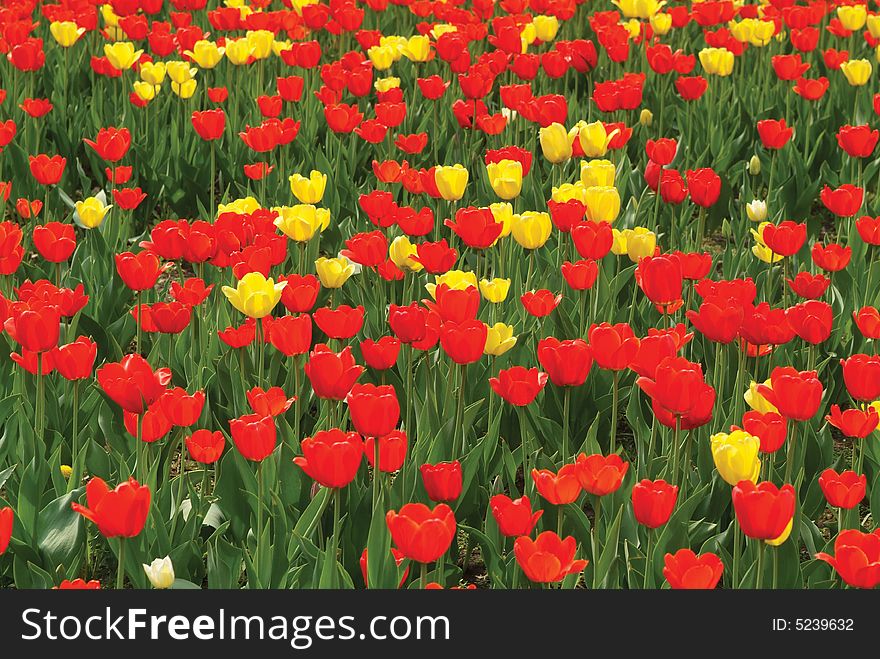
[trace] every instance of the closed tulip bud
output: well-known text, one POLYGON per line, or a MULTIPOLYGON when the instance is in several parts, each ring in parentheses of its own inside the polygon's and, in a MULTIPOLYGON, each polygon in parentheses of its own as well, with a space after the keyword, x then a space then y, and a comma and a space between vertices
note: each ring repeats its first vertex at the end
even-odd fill
POLYGON ((706 73, 716 75, 723 77, 729 76, 732 72, 734 63, 734 54, 730 51, 724 48, 704 48, 699 53, 699 59, 702 66, 706 73))
POLYGON ((442 198, 448 201, 459 201, 463 196, 469 177, 468 170, 460 164, 456 164, 452 166, 440 166, 436 167, 434 177, 437 188, 442 198))
POLYGON ((167 589, 171 587, 175 580, 175 576, 172 562, 169 556, 165 556, 167 557, 154 559, 151 564, 143 564, 144 570, 152 586, 157 589, 167 589))
POLYGON ((543 246, 549 237, 552 230, 552 220, 547 212, 527 211, 515 217, 512 226, 512 234, 517 243, 526 249, 536 249, 543 246))
POLYGON ((111 65, 116 69, 121 71, 130 69, 138 60, 143 53, 143 50, 136 50, 134 45, 130 42, 121 41, 111 44, 104 44, 104 53, 111 65))
POLYGON ((240 280, 235 288, 223 286, 222 291, 233 306, 248 317, 259 319, 269 315, 280 299, 282 290, 287 285, 286 281, 275 283, 272 278, 267 279, 260 272, 249 272, 240 280))
POLYGON ((68 481, 73 471, 71 465, 61 465, 59 468, 63 478, 68 481))
POLYGON ((753 155, 750 159, 748 163, 748 171, 750 175, 755 176, 760 175, 761 171, 761 161, 757 155, 753 155))
POLYGON ((318 233, 326 229, 330 222, 330 210, 322 208, 318 208, 310 204, 300 204, 290 207, 276 207, 272 209, 279 215, 273 222, 288 238, 297 242, 308 242, 318 233))
POLYGON ((612 161, 595 159, 587 161, 581 161, 580 170, 580 178, 581 182, 586 189, 593 187, 610 187, 614 186, 615 174, 615 167, 612 161))
POLYGON ((427 36, 419 35, 410 37, 407 41, 405 45, 402 49, 403 56, 414 62, 424 62, 428 60, 430 56, 430 40, 427 36))
POLYGON ((164 62, 146 62, 141 65, 139 72, 141 80, 154 86, 162 84, 168 71, 164 62))
POLYGON ((75 44, 85 32, 85 28, 79 27, 74 21, 55 21, 50 24, 50 33, 60 47, 68 48, 75 44))
POLYGON ((225 52, 225 48, 219 47, 212 41, 202 39, 195 42, 192 50, 183 51, 189 57, 202 69, 214 69, 223 57, 225 52))
POLYGON ((750 202, 746 206, 747 217, 753 222, 765 222, 768 215, 767 205, 765 201, 756 199, 750 202))
POLYGON ((554 164, 558 164, 566 161, 571 158, 572 152, 572 143, 573 135, 571 138, 568 132, 562 124, 554 122, 548 126, 540 128, 539 135, 540 143, 544 157, 550 162, 554 164))
POLYGON ((488 326, 484 354, 495 356, 500 356, 512 348, 517 343, 517 337, 513 336, 514 329, 512 325, 507 325, 501 322, 488 326))
POLYGON ((105 206, 99 198, 95 197, 90 197, 84 200, 76 202, 75 208, 76 212, 75 216, 75 220, 84 227, 90 229, 94 229, 101 225, 112 206, 105 206))
POLYGON ((487 301, 493 303, 499 303, 503 301, 507 298, 511 283, 511 279, 497 278, 491 280, 481 279, 479 283, 480 292, 487 301))
POLYGON ((613 223, 617 218, 620 212, 620 196, 618 191, 615 187, 609 186, 594 186, 586 189, 583 201, 586 207, 586 214, 588 219, 594 222, 600 222, 613 223))
POLYGON ((410 242, 409 238, 405 236, 398 236, 392 242, 389 248, 389 257, 396 266, 402 270, 416 272, 423 270, 424 266, 420 262, 411 258, 418 255, 418 248, 410 242))
POLYGON ((760 460, 758 456, 760 449, 760 439, 742 430, 735 430, 729 434, 725 433, 718 433, 711 436, 711 451, 717 470, 724 481, 733 486, 742 481, 757 482, 760 468, 760 460))
POLYGON ((497 196, 503 199, 508 200, 516 198, 521 193, 523 177, 522 170, 522 165, 519 161, 504 159, 496 163, 489 163, 487 166, 487 172, 491 187, 497 196))
POLYGON ((840 69, 846 78, 848 83, 852 86, 862 86, 866 85, 872 73, 872 65, 870 61, 866 59, 860 59, 858 60, 849 60, 840 65, 840 69))
POLYGON ((656 235, 645 227, 636 227, 633 229, 627 229, 623 232, 626 238, 626 252, 631 261, 637 263, 640 259, 654 254, 656 247, 656 235))
POLYGON ((655 13, 650 19, 650 24, 655 34, 655 35, 664 36, 669 32, 672 26, 672 17, 670 14, 662 13, 655 13))
POLYGON ((647 127, 651 127, 653 120, 653 114, 648 108, 643 108, 640 113, 639 117, 639 121, 640 125, 647 127))
POLYGON ((327 176, 316 170, 312 170, 307 178, 297 173, 294 174, 289 177, 290 189, 294 196, 303 204, 317 204, 322 200, 325 190, 327 180, 327 176))
POLYGON ((193 96, 197 87, 197 83, 195 79, 191 79, 182 83, 172 82, 171 85, 172 92, 182 99, 186 100, 193 96))
POLYGON ((354 272, 354 265, 343 257, 332 258, 320 257, 315 261, 316 271, 322 286, 326 288, 341 288, 354 272))

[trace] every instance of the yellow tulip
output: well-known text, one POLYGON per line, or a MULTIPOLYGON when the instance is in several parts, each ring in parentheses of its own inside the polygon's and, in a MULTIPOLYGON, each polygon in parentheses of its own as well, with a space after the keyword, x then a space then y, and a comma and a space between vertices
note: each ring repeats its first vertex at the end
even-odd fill
POLYGON ((772 21, 766 21, 756 20, 748 40, 749 44, 755 47, 762 47, 769 44, 775 33, 775 23, 772 21))
POLYGON ((273 40, 272 47, 272 53, 278 57, 281 57, 281 53, 290 49, 293 43, 289 40, 285 40, 281 41, 277 40, 273 40))
POLYGON ((549 237, 552 230, 552 220, 547 212, 527 211, 515 217, 512 224, 512 234, 515 241, 524 248, 532 250, 543 246, 549 237))
POLYGON ((759 457, 760 439, 742 430, 736 430, 730 433, 718 433, 711 436, 711 450, 714 462, 719 474, 724 481, 733 486, 741 481, 746 480, 757 482, 761 465, 759 457))
POLYGON ((383 46, 373 46, 366 52, 375 70, 382 71, 389 69, 394 62, 394 49, 390 46, 383 46))
POLYGON ((612 4, 616 5, 620 10, 624 17, 629 18, 649 19, 656 14, 665 3, 654 0, 612 0, 612 4))
POLYGON ((118 27, 119 18, 113 10, 112 5, 108 4, 101 5, 101 13, 105 23, 106 27, 118 27))
POLYGON ((509 291, 511 283, 511 279, 499 278, 497 277, 491 280, 485 279, 481 279, 479 283, 479 289, 484 298, 489 302, 497 304, 505 300, 509 291))
POLYGON ((188 99, 193 96, 197 87, 197 83, 195 79, 191 79, 181 84, 174 82, 171 83, 171 89, 176 95, 183 99, 188 99))
POLYGON ((275 207, 272 210, 278 213, 278 217, 274 220, 274 224, 289 238, 297 242, 308 242, 318 233, 326 229, 330 221, 330 210, 323 208, 318 208, 310 204, 299 204, 291 207, 287 206, 275 207))
POLYGON ((222 59, 225 52, 225 48, 219 47, 212 41, 203 39, 196 41, 192 50, 186 50, 185 54, 189 57, 202 69, 214 69, 222 59))
POLYGON ((379 46, 391 48, 394 63, 398 61, 403 57, 403 52, 407 45, 407 38, 399 35, 389 35, 380 37, 379 46))
POLYGON ((64 479, 69 479, 72 474, 72 467, 69 465, 64 465, 64 464, 60 466, 60 470, 61 474, 64 479))
POLYGON ((771 223, 767 221, 764 221, 759 223, 757 230, 753 229, 750 229, 751 234, 758 244, 763 247, 766 247, 766 244, 763 239, 763 232, 766 227, 771 223))
POLYGON ((89 229, 94 229, 101 225, 112 206, 105 206, 103 202, 96 197, 89 197, 81 201, 77 201, 75 205, 76 215, 80 224, 89 229))
POLYGON ((143 101, 152 101, 160 90, 160 86, 141 81, 135 81, 133 84, 133 89, 136 95, 143 101))
POLYGON ((866 59, 860 59, 858 60, 850 60, 841 64, 840 69, 851 86, 864 86, 868 81, 872 73, 872 65, 870 61, 866 59))
POLYGON ((260 272, 249 272, 238 283, 236 287, 223 286, 222 291, 233 306, 248 317, 259 319, 269 315, 280 299, 282 291, 286 285, 286 281, 275 283, 272 278, 267 279, 260 272))
POLYGON ((837 7, 837 16, 844 28, 851 31, 856 31, 860 30, 865 26, 867 18, 867 9, 865 5, 860 4, 856 5, 845 5, 837 7))
POLYGON ((593 160, 580 162, 580 178, 581 182, 585 188, 596 187, 609 187, 614 185, 615 175, 615 166, 610 160, 593 160))
POLYGON ((292 3, 293 8, 301 17, 303 7, 318 4, 320 0, 293 0, 292 3))
POLYGON ((507 159, 502 159, 500 162, 487 164, 487 172, 491 186, 496 195, 502 199, 508 200, 516 198, 521 193, 523 178, 522 165, 519 161, 507 159))
POLYGON ((247 197, 234 200, 226 204, 220 204, 218 207, 218 215, 226 212, 241 214, 249 214, 254 212, 261 207, 258 201, 253 196, 247 196, 247 197))
POLYGON ((246 37, 227 41, 225 47, 225 54, 228 60, 234 65, 240 66, 248 63, 251 56, 251 45, 246 37))
MULTIPOLYGON (((757 390, 758 385, 755 381, 751 381, 748 389, 744 394, 743 399, 750 408, 763 414, 771 412, 778 413, 777 408, 764 398, 757 390)), ((768 387, 771 387, 771 380, 767 379, 763 384, 768 387)))
POLYGON ((559 28, 559 21, 555 16, 549 15, 538 15, 533 18, 532 23, 534 27, 537 39, 545 43, 553 40, 557 35, 559 28))
POLYGON ((146 62, 141 65, 139 72, 140 77, 143 81, 152 85, 157 86, 162 84, 165 78, 167 70, 164 62, 146 62))
POLYGON ((443 34, 457 31, 457 27, 453 25, 443 23, 445 24, 436 24, 431 30, 431 34, 435 40, 439 39, 443 34))
POLYGON ((572 156, 572 140, 569 136, 568 132, 562 124, 554 122, 548 126, 540 128, 539 137, 542 150, 544 156, 550 163, 557 164, 567 161, 572 156))
POLYGON ((553 187, 551 196, 552 200, 558 203, 564 203, 572 199, 576 199, 586 205, 587 187, 580 180, 573 184, 569 183, 564 183, 558 187, 553 187))
POLYGON ((536 42, 538 38, 536 28, 534 24, 531 22, 523 25, 521 32, 521 41, 522 45, 521 52, 526 53, 528 49, 528 46, 536 42))
POLYGON ((640 259, 654 254, 656 247, 656 235, 651 231, 645 227, 636 227, 633 229, 627 229, 622 232, 625 237, 626 243, 626 252, 631 261, 637 263, 640 259))
POLYGON ((792 519, 789 521, 781 535, 774 539, 770 540, 763 541, 768 545, 776 547, 782 545, 790 536, 793 526, 793 516, 792 519))
POLYGON ((613 223, 618 217, 620 210, 620 198, 618 190, 612 186, 593 186, 585 189, 584 202, 586 206, 586 212, 588 219, 597 222, 613 223))
POLYGON ((416 62, 426 62, 430 56, 430 40, 427 36, 417 35, 409 38, 402 50, 404 56, 411 61, 416 62))
POLYGON ((469 179, 468 170, 460 164, 456 164, 452 166, 438 166, 435 170, 435 183, 442 198, 448 201, 457 201, 462 198, 469 179))
POLYGON ((441 275, 435 275, 435 283, 429 283, 424 286, 431 296, 435 298, 435 291, 437 286, 444 284, 454 290, 463 290, 469 287, 478 287, 476 273, 469 271, 451 270, 441 275))
POLYGON ((625 232, 616 229, 612 229, 612 234, 613 238, 611 252, 617 256, 627 255, 627 236, 625 232))
POLYGON ((190 67, 189 63, 179 60, 166 62, 166 69, 168 77, 174 82, 181 85, 193 79, 198 70, 190 67))
POLYGON ((650 24, 655 34, 659 36, 665 36, 670 31, 672 24, 672 18, 670 14, 664 13, 656 13, 650 17, 650 24))
POLYGON ((734 57, 733 53, 724 48, 704 48, 699 53, 700 62, 706 73, 717 75, 721 77, 729 76, 732 72, 734 63, 734 57))
POLYGON ((761 244, 757 244, 752 246, 751 250, 754 256, 763 262, 769 264, 778 262, 784 259, 782 255, 774 253, 767 247, 761 244))
POLYGON ((761 172, 761 162, 757 155, 753 155, 750 159, 748 165, 748 171, 750 175, 755 176, 759 175, 761 172))
POLYGON ((513 336, 514 327, 500 322, 487 327, 487 334, 486 343, 484 349, 484 354, 495 356, 500 356, 512 348, 517 343, 517 337, 513 336))
POLYGON ((651 126, 653 122, 653 113, 648 108, 644 108, 640 111, 639 120, 640 125, 647 127, 651 126))
POLYGON ((400 78, 396 77, 387 77, 378 79, 374 83, 374 87, 378 92, 383 93, 395 88, 399 88, 400 84, 400 78))
POLYGON ((319 171, 313 169, 307 178, 298 173, 296 173, 289 177, 290 188, 293 195, 303 204, 314 204, 318 203, 322 200, 326 186, 327 176, 319 171))
POLYGON ((870 15, 866 17, 867 28, 873 39, 880 39, 880 15, 870 15))
POLYGON ((104 52, 110 64, 116 69, 121 71, 130 69, 138 60, 143 53, 143 50, 136 50, 134 45, 130 42, 125 41, 112 44, 104 44, 104 52))
POLYGON ((59 46, 66 48, 73 46, 85 32, 85 28, 79 27, 74 21, 55 21, 50 24, 50 33, 59 46))
POLYGON ((255 59, 259 60, 268 58, 272 53, 272 47, 274 40, 274 34, 268 30, 255 30, 246 32, 246 38, 251 50, 251 54, 255 59))
POLYGON ((424 266, 420 262, 413 260, 412 257, 417 255, 417 250, 416 246, 412 244, 407 236, 402 235, 395 238, 389 247, 389 257, 394 264, 402 270, 407 270, 413 272, 417 272, 422 270, 424 266))
POLYGON ((630 19, 622 23, 622 25, 626 30, 628 34, 629 39, 633 40, 637 39, 641 31, 641 24, 639 20, 634 19, 630 19))
POLYGON ((322 287, 334 289, 342 287, 345 282, 354 274, 355 269, 353 264, 343 257, 329 258, 323 257, 319 257, 315 262, 316 271, 322 287))
POLYGON ((616 129, 609 134, 606 130, 604 124, 600 121, 596 121, 591 123, 581 122, 576 125, 578 138, 582 149, 586 157, 597 158, 601 157, 606 154, 609 143, 619 131, 616 129))
POLYGON ((514 215, 512 205, 507 202, 498 202, 490 204, 489 208, 496 222, 502 223, 503 228, 499 238, 507 237, 511 231, 514 215))

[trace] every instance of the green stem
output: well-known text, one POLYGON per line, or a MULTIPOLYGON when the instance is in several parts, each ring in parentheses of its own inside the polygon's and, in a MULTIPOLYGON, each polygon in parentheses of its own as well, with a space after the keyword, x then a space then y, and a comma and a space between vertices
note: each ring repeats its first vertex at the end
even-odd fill
POLYGON ((649 528, 647 530, 646 554, 645 563, 644 578, 643 589, 648 589, 650 583, 649 578, 652 572, 651 568, 652 564, 651 556, 652 552, 653 529, 649 528))
POLYGON ((763 566, 765 549, 765 545, 764 541, 759 539, 755 541, 758 543, 756 567, 756 573, 755 590, 762 590, 763 576, 763 566))
POLYGON ((732 571, 732 581, 731 588, 735 589, 739 587, 739 569, 740 565, 742 536, 738 522, 735 519, 733 528, 734 536, 733 564, 732 571))
POLYGON ((790 483, 793 471, 793 465, 794 461, 797 436, 797 423, 793 421, 790 425, 790 431, 789 444, 786 459, 786 467, 784 483, 790 483))
POLYGON ((611 424, 610 442, 609 449, 609 454, 612 454, 616 452, 616 439, 618 419, 619 389, 619 371, 613 371, 612 397, 611 424))
POLYGON ((116 580, 116 590, 122 590, 123 588, 125 572, 125 559, 126 539, 120 536, 119 543, 119 550, 117 571, 116 580))
POLYGON ((571 387, 564 387, 563 419, 562 457, 562 465, 567 460, 569 455, 570 415, 570 407, 571 387))

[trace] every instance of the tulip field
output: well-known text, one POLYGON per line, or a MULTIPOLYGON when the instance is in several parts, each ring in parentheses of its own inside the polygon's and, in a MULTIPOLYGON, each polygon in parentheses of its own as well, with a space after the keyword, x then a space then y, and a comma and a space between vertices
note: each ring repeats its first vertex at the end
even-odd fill
POLYGON ((775 0, 753 4, 728 0, 119 0, 3 0, 0 19, 0 588, 354 589, 811 589, 874 588, 880 581, 880 257, 880 2, 775 0))

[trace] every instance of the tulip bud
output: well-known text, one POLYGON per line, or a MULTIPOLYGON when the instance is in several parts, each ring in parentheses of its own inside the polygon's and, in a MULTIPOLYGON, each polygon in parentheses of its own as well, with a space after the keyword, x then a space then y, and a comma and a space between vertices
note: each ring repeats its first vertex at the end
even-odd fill
POLYGON ((175 576, 172 562, 169 556, 165 556, 167 557, 154 559, 150 565, 143 564, 144 571, 153 587, 157 589, 167 589, 171 587, 175 580, 175 576))
POLYGON ((72 473, 72 467, 69 465, 60 465, 60 471, 62 475, 65 479, 69 479, 72 473))
POLYGON ((753 155, 749 161, 748 166, 748 171, 750 175, 754 176, 758 176, 761 172, 761 162, 757 155, 753 155))
POLYGON ((649 109, 645 108, 641 110, 639 117, 639 122, 641 126, 649 127, 652 125, 653 117, 653 113, 649 109))
POLYGON ((753 222, 763 222, 767 219, 768 211, 766 202, 762 200, 754 200, 746 205, 747 217, 753 222))

